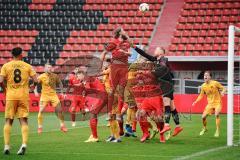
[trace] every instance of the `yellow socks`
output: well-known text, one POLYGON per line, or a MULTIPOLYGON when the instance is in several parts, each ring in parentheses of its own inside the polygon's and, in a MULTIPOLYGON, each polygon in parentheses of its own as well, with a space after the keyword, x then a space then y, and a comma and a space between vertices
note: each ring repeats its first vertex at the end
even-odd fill
POLYGON ((28 125, 23 125, 21 126, 22 136, 22 144, 27 144, 28 140, 28 137, 29 129, 28 125))
POLYGON ((11 128, 12 126, 8 124, 5 124, 4 127, 4 141, 5 145, 9 145, 10 144, 10 140, 11 128))
POLYGON ((207 120, 208 119, 204 118, 202 120, 204 128, 206 128, 207 124, 207 120))
POLYGON ((38 127, 41 128, 42 127, 43 119, 42 113, 38 113, 38 127))
POLYGON ((216 127, 218 131, 220 128, 220 117, 216 117, 216 127))
POLYGON ((151 124, 152 130, 157 131, 158 129, 156 124, 155 121, 154 121, 149 117, 147 117, 147 121, 151 124))
POLYGON ((117 139, 121 138, 120 137, 119 133, 120 129, 119 128, 118 121, 117 120, 113 120, 112 123, 113 127, 112 125, 114 137, 117 139))

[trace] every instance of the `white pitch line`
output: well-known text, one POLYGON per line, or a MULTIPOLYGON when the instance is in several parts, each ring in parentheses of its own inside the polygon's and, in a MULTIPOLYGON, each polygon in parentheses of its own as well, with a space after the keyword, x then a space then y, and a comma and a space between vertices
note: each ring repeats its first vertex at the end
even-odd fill
POLYGON ((220 146, 222 147, 218 147, 202 151, 191 154, 186 156, 182 156, 178 158, 174 159, 177 160, 186 160, 191 159, 195 157, 197 157, 208 154, 214 152, 228 148, 228 146, 220 146))
POLYGON ((62 152, 30 152, 26 154, 54 154, 59 155, 57 154, 66 155, 89 155, 104 156, 118 156, 116 157, 123 156, 138 157, 158 158, 175 158, 179 156, 172 156, 156 155, 152 155, 136 154, 125 154, 127 153, 123 154, 125 153, 120 154, 102 153, 90 153, 84 152, 86 153, 80 152, 76 153, 70 152, 72 153, 62 152))

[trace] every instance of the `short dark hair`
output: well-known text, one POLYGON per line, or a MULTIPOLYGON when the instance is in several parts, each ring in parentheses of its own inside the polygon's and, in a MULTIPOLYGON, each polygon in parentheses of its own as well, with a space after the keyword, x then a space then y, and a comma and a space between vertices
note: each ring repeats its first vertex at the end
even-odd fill
POLYGON ((119 27, 113 31, 113 34, 114 38, 119 38, 120 36, 120 32, 121 34, 122 29, 123 28, 119 27))
POLYGON ((164 55, 166 52, 166 50, 162 47, 159 48, 163 51, 164 55))
POLYGON ((77 72, 76 75, 79 74, 85 74, 85 72, 80 70, 80 71, 77 72))
POLYGON ((207 70, 204 72, 204 74, 207 73, 212 77, 212 75, 211 71, 207 70))
POLYGON ((20 56, 18 55, 22 54, 22 48, 18 47, 14 48, 12 51, 12 55, 15 57, 20 56))
POLYGON ((111 58, 106 58, 106 62, 111 63, 111 58))

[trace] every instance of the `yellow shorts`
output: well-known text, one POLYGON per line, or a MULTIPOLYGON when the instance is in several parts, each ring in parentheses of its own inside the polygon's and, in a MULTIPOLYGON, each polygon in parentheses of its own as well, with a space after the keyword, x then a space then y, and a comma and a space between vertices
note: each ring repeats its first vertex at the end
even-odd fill
POLYGON ((136 118, 136 109, 134 108, 128 108, 127 113, 126 124, 128 124, 132 125, 133 122, 136 118))
POLYGON ((222 108, 222 104, 208 104, 204 110, 203 114, 210 115, 211 115, 215 112, 216 112, 220 113, 222 108))
POLYGON ((54 107, 58 107, 57 106, 60 102, 60 101, 57 95, 52 95, 54 96, 41 96, 40 101, 40 107, 44 107, 42 108, 46 107, 49 103, 54 107))
POLYGON ((27 118, 29 114, 29 100, 8 100, 6 101, 5 114, 5 118, 15 119, 14 118, 14 117, 19 118, 25 118, 25 117, 27 118))

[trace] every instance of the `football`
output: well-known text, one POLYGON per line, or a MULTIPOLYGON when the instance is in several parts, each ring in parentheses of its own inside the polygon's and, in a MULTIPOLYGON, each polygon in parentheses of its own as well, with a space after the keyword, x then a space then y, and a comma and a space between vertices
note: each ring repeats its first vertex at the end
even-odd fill
POLYGON ((149 5, 146 3, 141 3, 139 6, 139 11, 144 12, 149 11, 149 5))

